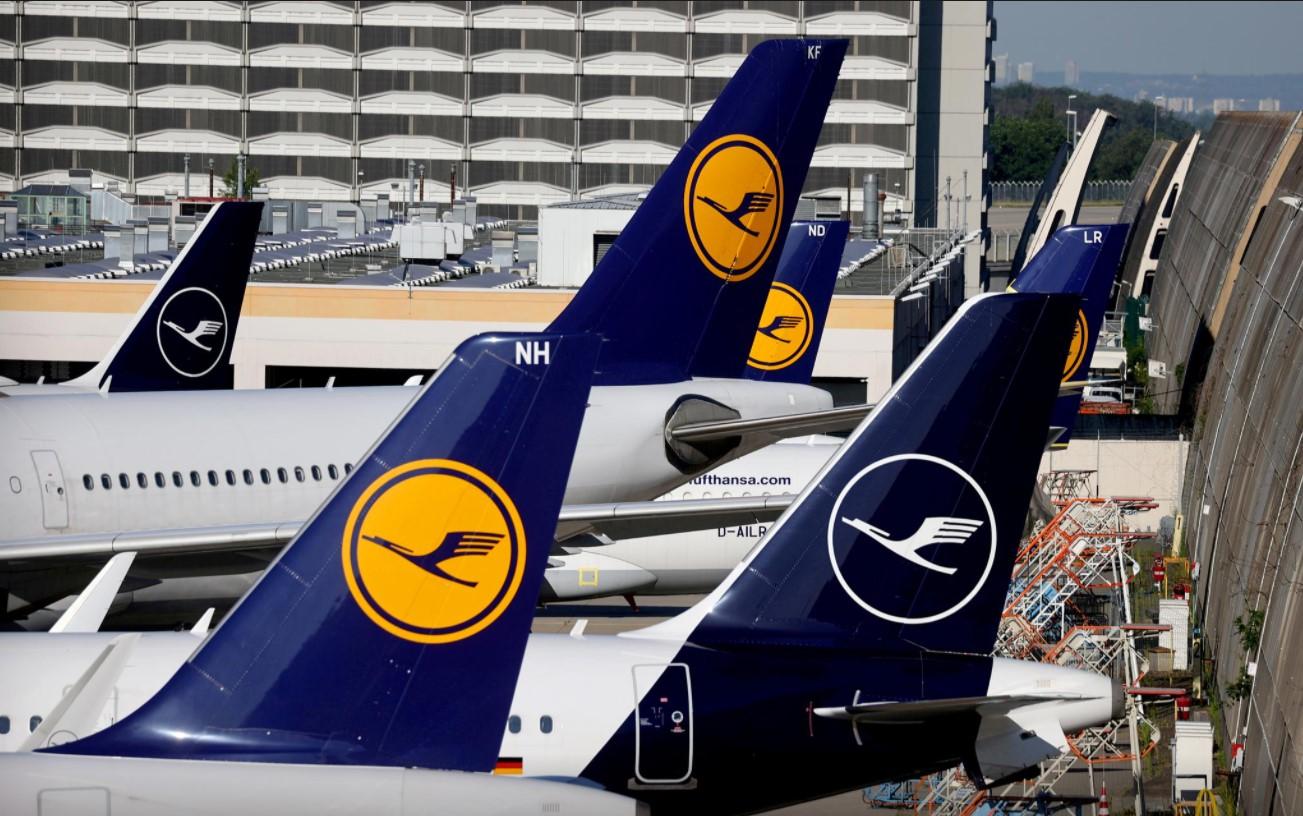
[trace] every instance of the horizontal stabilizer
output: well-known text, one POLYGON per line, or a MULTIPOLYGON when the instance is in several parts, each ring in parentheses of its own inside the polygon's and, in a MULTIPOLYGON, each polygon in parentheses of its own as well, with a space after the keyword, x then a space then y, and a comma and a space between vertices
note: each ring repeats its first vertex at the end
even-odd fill
POLYGON ((1002 715, 1018 707, 1044 703, 1076 701, 1083 699, 1081 695, 994 695, 912 701, 890 701, 865 703, 843 706, 814 708, 814 715, 830 719, 851 720, 863 724, 894 724, 917 723, 972 712, 985 716, 1002 715))
POLYGON ((668 434, 676 441, 694 443, 746 436, 768 438, 759 444, 768 444, 782 439, 808 435, 852 431, 875 407, 869 403, 804 413, 747 419, 733 419, 686 424, 667 430, 668 434))

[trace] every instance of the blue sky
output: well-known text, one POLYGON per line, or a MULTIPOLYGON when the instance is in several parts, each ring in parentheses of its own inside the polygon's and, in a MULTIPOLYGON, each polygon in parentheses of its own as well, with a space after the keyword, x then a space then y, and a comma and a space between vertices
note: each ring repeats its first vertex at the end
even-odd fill
POLYGON ((1074 59, 1083 71, 1115 71, 1132 73, 1229 74, 1303 73, 1303 2, 1292 0, 1277 2, 1048 2, 1041 0, 995 0, 997 38, 992 47, 992 54, 1009 53, 1011 64, 1033 61, 1038 71, 1062 71, 1065 60, 1074 59))

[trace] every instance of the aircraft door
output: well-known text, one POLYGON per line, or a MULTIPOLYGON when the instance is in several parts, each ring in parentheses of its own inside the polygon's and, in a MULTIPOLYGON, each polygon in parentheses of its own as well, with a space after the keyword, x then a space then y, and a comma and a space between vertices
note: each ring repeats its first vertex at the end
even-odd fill
POLYGON ((44 528, 49 529, 63 529, 69 527, 68 502, 61 468, 56 452, 47 450, 36 450, 31 453, 41 491, 44 528))
POLYGON ((636 702, 635 776, 638 783, 676 785, 688 782, 691 776, 693 760, 693 713, 689 669, 685 663, 657 665, 639 665, 633 667, 636 702))

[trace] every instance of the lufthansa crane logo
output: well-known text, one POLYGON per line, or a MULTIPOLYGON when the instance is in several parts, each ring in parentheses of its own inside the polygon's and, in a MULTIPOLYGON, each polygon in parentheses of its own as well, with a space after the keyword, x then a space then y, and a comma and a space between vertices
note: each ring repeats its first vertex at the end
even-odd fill
POLYGON ((799 291, 785 283, 775 283, 770 289, 748 360, 752 367, 768 371, 786 368, 801 358, 809 347, 813 336, 812 312, 808 303, 799 291))
POLYGON ((343 568, 350 593, 364 614, 381 628, 403 639, 422 643, 448 643, 466 638, 489 626, 509 605, 520 586, 525 564, 525 536, 520 516, 509 496, 491 477, 468 465, 447 459, 417 460, 390 470, 373 482, 356 501, 346 524, 343 539, 343 568))
POLYGON ((1062 377, 1062 382, 1068 382, 1077 373, 1085 359, 1089 329, 1089 325, 1083 310, 1079 309, 1062 377))
POLYGON ((182 376, 193 378, 201 377, 211 371, 222 358, 228 339, 228 321, 224 306, 219 298, 208 290, 200 287, 187 287, 170 296, 159 311, 156 329, 158 346, 164 360, 171 369, 182 376))
POLYGON ((684 193, 684 212, 688 234, 698 258, 712 273, 728 282, 738 282, 751 277, 767 260, 776 242, 784 206, 781 168, 773 152, 760 140, 746 134, 733 134, 714 140, 697 157, 690 169, 684 193))
POLYGON ((994 564, 997 541, 995 516, 991 503, 974 478, 948 460, 922 454, 903 454, 884 458, 861 470, 844 488, 834 504, 827 526, 828 552, 835 577, 852 600, 874 616, 900 624, 925 624, 945 619, 966 606, 985 586, 994 564))

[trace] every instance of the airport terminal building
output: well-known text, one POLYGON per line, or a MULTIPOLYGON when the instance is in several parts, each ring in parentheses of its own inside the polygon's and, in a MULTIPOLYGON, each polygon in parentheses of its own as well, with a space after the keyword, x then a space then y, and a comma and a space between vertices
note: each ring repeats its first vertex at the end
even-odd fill
POLYGON ((210 161, 218 189, 237 152, 245 154, 274 199, 355 200, 382 192, 405 198, 410 160, 422 178, 425 200, 448 201, 454 169, 458 193, 474 194, 482 211, 514 218, 535 218, 537 207, 582 196, 645 189, 652 184, 751 47, 762 39, 805 35, 847 37, 852 41, 806 185, 806 192, 839 196, 859 212, 864 174, 877 173, 887 212, 941 227, 948 216, 976 226, 982 202, 991 3, 908 0, 583 0, 579 2, 221 2, 181 0, 142 2, 28 0, 0 3, 0 115, 0 191, 12 191, 33 183, 67 183, 69 168, 86 168, 128 193, 147 197, 185 191, 187 155, 191 195, 207 195, 210 161), (949 176, 953 207, 968 205, 969 213, 951 215, 944 201, 949 176))

